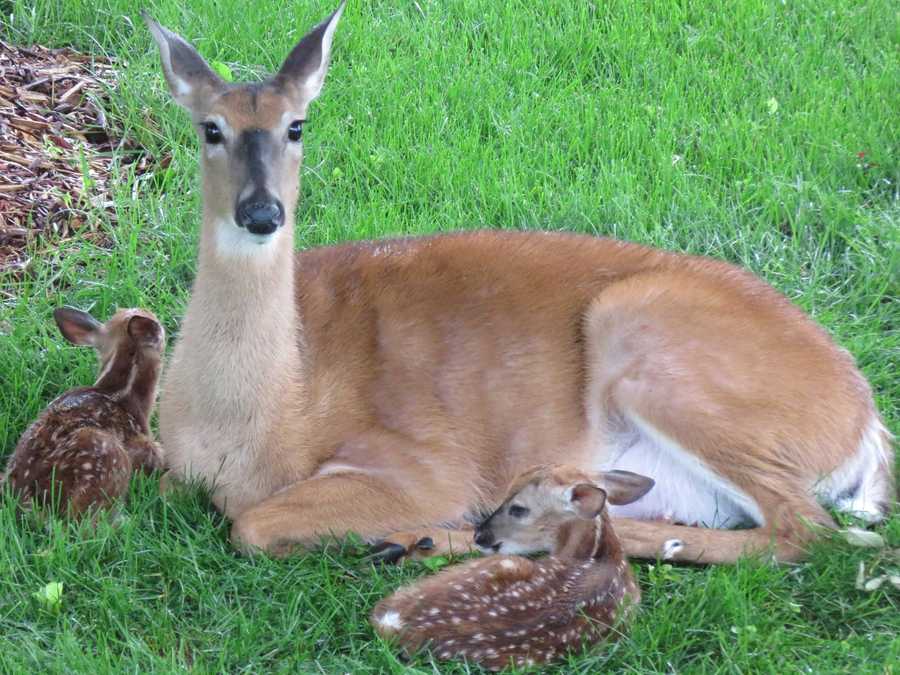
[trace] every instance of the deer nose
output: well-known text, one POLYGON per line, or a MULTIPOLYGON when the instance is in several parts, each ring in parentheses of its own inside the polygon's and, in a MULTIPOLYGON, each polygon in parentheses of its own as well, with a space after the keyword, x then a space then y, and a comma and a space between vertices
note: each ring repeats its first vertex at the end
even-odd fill
POLYGON ((253 234, 264 235, 271 234, 284 223, 284 211, 280 202, 276 200, 246 200, 238 205, 236 219, 239 226, 244 227, 253 234))
POLYGON ((494 545, 494 536, 491 530, 477 529, 474 539, 475 544, 486 549, 494 545))

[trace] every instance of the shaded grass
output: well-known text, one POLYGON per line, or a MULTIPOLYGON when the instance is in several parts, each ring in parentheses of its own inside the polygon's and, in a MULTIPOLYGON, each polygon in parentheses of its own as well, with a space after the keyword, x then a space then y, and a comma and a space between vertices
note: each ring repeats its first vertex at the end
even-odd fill
MULTIPOLYGON (((900 254, 896 13, 889 3, 739 1, 715 12, 705 3, 437 2, 352 2, 338 31, 331 74, 305 132, 306 160, 297 230, 301 247, 386 235, 486 227, 571 229, 720 257, 745 264, 795 300, 857 357, 891 430, 900 430, 897 291, 900 254)), ((365 624, 368 610, 384 593, 424 571, 416 566, 377 570, 360 561, 362 549, 351 541, 333 544, 323 553, 282 561, 238 559, 227 546, 227 525, 198 493, 161 501, 153 480, 137 480, 122 525, 91 530, 58 523, 16 525, 8 501, 0 509, 0 663, 4 672, 222 672, 391 672, 405 669, 365 624), (53 579, 66 585, 59 613, 44 611, 30 594, 53 579)), ((153 154, 172 153, 174 162, 132 197, 133 178, 124 175, 116 197, 118 220, 109 250, 73 241, 37 260, 31 278, 0 281, 17 296, 0 307, 0 452, 9 452, 27 423, 61 390, 92 380, 93 356, 63 345, 51 323, 51 308, 66 302, 107 316, 118 306, 151 306, 175 336, 193 273, 198 216, 196 142, 186 118, 169 101, 148 34, 137 21, 138 4, 125 1, 3 2, 2 38, 115 54, 128 61, 108 114, 153 154)), ((886 587, 870 595, 853 589, 858 561, 886 570, 900 567, 898 560, 826 540, 803 565, 772 567, 750 560, 731 568, 695 569, 639 565, 644 610, 625 640, 561 664, 559 672, 893 672, 900 657, 898 593, 886 587)), ((160 0, 145 4, 157 18, 195 41, 205 57, 226 62, 242 78, 273 69, 304 31, 332 9, 320 2, 206 4, 160 0)), ((880 529, 893 547, 900 547, 900 520, 896 515, 880 529)), ((424 656, 411 667, 425 673, 437 668, 424 656)), ((440 665, 441 672, 466 672, 466 665, 440 665)))

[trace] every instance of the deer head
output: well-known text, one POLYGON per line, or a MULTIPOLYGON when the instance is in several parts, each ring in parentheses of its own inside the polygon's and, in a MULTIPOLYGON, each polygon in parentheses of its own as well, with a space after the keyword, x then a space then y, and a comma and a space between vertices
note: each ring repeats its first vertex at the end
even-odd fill
POLYGON ((165 350, 165 332, 163 326, 151 312, 141 309, 128 309, 120 310, 105 323, 101 323, 88 313, 71 307, 59 307, 54 312, 54 319, 63 337, 72 344, 79 346, 91 346, 97 351, 102 370, 120 351, 135 354, 139 352, 150 352, 159 355, 165 350))
POLYGON ((100 360, 100 371, 94 387, 125 403, 138 417, 143 425, 147 427, 147 419, 155 401, 156 388, 165 346, 165 331, 162 325, 150 311, 136 308, 118 310, 106 323, 100 323, 88 313, 69 307, 61 307, 54 310, 54 318, 63 336, 73 345, 94 347, 100 360))
POLYGON ((226 83, 214 72, 191 44, 145 14, 144 18, 159 48, 164 74, 175 101, 189 112, 201 141, 201 162, 203 178, 205 222, 215 228, 214 236, 219 252, 271 244, 286 223, 291 227, 299 189, 299 172, 303 155, 303 126, 310 103, 320 94, 326 76, 334 32, 344 7, 343 3, 332 15, 306 35, 293 49, 276 75, 260 83, 226 83))
POLYGON ((507 497, 498 509, 478 526, 474 541, 484 552, 501 552, 507 554, 527 554, 554 550, 561 527, 570 521, 594 521, 602 512, 607 501, 613 504, 627 504, 637 500, 649 491, 655 483, 650 478, 626 471, 612 471, 587 474, 567 466, 539 466, 521 475, 510 488, 507 497))

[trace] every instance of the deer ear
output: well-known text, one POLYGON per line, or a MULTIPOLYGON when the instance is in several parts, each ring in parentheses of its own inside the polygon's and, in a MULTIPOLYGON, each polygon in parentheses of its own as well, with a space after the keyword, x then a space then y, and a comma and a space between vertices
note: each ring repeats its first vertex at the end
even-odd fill
POLYGON ((54 310, 54 319, 64 338, 74 345, 83 346, 95 346, 101 329, 103 325, 86 312, 69 307, 62 307, 54 310))
POLYGON ((607 496, 604 490, 590 483, 581 483, 575 485, 570 488, 569 493, 570 504, 573 510, 580 518, 589 519, 595 519, 601 512, 606 502, 607 496))
POLYGON ((334 32, 345 6, 343 1, 333 14, 309 32, 293 49, 286 59, 274 80, 277 84, 296 98, 298 107, 304 107, 320 94, 328 68, 334 32))
POLYGON ((600 473, 598 483, 606 490, 610 504, 621 505, 632 503, 646 494, 656 484, 653 479, 636 473, 620 470, 614 470, 600 473))
POLYGON ((157 346, 162 344, 164 333, 161 324, 149 317, 141 315, 135 315, 130 318, 128 322, 127 329, 129 336, 140 345, 157 346))
POLYGON ((192 45, 175 33, 162 26, 143 11, 141 14, 159 48, 163 71, 173 97, 177 103, 191 111, 201 111, 208 103, 210 98, 218 91, 224 88, 225 84, 212 70, 192 45))

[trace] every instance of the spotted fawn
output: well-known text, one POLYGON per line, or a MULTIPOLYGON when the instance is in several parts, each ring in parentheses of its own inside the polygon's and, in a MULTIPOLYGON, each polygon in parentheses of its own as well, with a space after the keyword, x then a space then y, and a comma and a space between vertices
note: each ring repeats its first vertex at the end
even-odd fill
POLYGON ((371 616, 376 632, 397 642, 407 653, 428 646, 439 659, 464 659, 497 671, 512 664, 523 666, 548 662, 583 644, 592 644, 614 634, 613 628, 629 615, 640 599, 640 594, 606 510, 606 503, 627 504, 640 498, 654 485, 651 479, 628 472, 613 471, 590 476, 569 466, 539 466, 521 475, 512 486, 504 503, 476 529, 475 544, 485 552, 515 554, 551 551, 547 558, 533 560, 517 555, 497 555, 465 563, 401 589, 379 603, 371 616))
POLYGON ((149 417, 154 404, 165 341, 164 329, 152 313, 138 309, 123 309, 102 325, 87 313, 70 308, 59 308, 53 315, 63 336, 72 344, 93 347, 99 355, 100 373, 94 385, 70 390, 52 401, 21 437, 8 463, 5 480, 24 507, 40 504, 51 506, 60 513, 79 516, 89 510, 107 506, 124 492, 134 469, 152 470, 160 465, 161 450, 151 437, 149 417))

